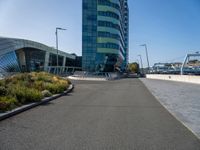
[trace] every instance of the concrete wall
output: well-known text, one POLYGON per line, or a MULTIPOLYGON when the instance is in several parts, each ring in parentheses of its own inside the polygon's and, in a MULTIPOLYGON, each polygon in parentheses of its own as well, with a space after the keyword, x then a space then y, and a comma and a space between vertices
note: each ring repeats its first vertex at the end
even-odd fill
POLYGON ((153 74, 147 74, 146 77, 150 79, 154 79, 167 80, 173 81, 184 82, 191 83, 200 84, 200 76, 184 75, 169 75, 153 74))
POLYGON ((49 52, 47 51, 46 50, 45 57, 44 70, 47 71, 49 70, 47 69, 49 65, 49 52))

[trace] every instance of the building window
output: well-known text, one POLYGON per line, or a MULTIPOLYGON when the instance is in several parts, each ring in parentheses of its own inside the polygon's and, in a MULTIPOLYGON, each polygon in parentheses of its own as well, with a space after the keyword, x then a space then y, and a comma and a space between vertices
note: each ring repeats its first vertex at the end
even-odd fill
POLYGON ((119 15, 115 13, 108 11, 98 11, 98 15, 100 16, 104 16, 111 17, 117 19, 119 19, 119 15))
MULTIPOLYGON (((57 55, 55 54, 50 53, 49 58, 49 66, 57 66, 57 55)), ((59 55, 58 58, 58 66, 63 66, 63 61, 64 57, 59 55)))
POLYGON ((18 63, 16 54, 13 50, 13 52, 10 52, 0 56, 0 73, 3 74, 9 72, 20 72, 19 64, 18 63))

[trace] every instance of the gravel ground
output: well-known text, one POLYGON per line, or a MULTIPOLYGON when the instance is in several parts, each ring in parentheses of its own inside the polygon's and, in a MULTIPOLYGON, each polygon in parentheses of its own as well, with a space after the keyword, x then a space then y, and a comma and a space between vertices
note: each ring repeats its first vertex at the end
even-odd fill
POLYGON ((200 138, 200 85, 196 84, 168 81, 162 80, 148 79, 144 79, 144 78, 140 80, 147 86, 147 87, 152 93, 171 113, 190 129, 200 138))

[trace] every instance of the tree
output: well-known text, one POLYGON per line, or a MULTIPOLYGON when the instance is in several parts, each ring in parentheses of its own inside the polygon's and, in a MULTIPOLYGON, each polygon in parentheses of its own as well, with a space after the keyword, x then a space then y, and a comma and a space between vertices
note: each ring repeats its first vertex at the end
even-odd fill
POLYGON ((139 64, 135 62, 131 63, 129 63, 128 65, 128 69, 127 67, 128 72, 135 73, 139 73, 139 64))

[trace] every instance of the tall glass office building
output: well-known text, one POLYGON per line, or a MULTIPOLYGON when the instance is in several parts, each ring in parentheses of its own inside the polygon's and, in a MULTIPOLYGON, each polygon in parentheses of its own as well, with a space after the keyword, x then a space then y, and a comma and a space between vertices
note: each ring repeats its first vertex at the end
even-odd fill
POLYGON ((83 20, 83 24, 82 31, 83 29, 82 38, 82 64, 83 70, 88 71, 97 71, 108 72, 112 71, 119 70, 123 71, 125 69, 128 62, 128 54, 129 52, 128 47, 129 17, 128 3, 127 0, 83 0, 82 6, 83 8, 83 14, 82 18, 83 20))

